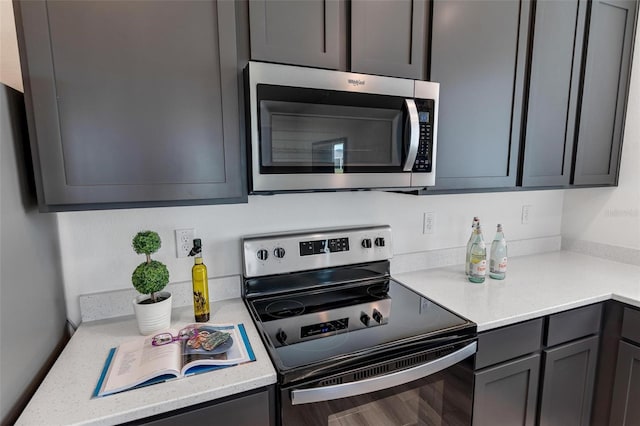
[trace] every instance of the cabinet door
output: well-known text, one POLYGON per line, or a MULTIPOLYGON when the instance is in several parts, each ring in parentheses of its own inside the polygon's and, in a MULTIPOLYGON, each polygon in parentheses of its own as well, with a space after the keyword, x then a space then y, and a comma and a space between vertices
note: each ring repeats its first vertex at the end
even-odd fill
POLYGON ((346 70, 346 50, 347 42, 346 19, 346 4, 344 0, 308 0, 302 1, 280 0, 250 0, 249 5, 251 58, 255 60, 325 68, 346 70))
POLYGON ((528 357, 509 362, 490 368, 475 373, 473 416, 473 426, 518 425, 534 425, 535 421, 539 377, 540 355, 533 355, 528 357))
POLYGON ((39 198, 42 208, 52 210, 77 209, 89 204, 124 206, 177 202, 182 204, 211 202, 215 199, 246 199, 242 150, 239 137, 238 96, 235 38, 235 8, 232 2, 200 1, 119 2, 111 1, 58 1, 16 2, 17 18, 32 151, 36 167, 39 198))
POLYGON ((436 1, 433 5, 433 18, 431 70, 430 79, 440 83, 436 185, 433 189, 453 189, 513 187, 516 183, 526 56, 530 9, 530 2, 525 0, 493 1, 436 1))
POLYGON ((623 425, 627 426, 640 425, 640 347, 629 344, 625 342, 620 342, 615 377, 612 399, 610 422, 611 426, 623 425))
POLYGON ((536 2, 535 19, 527 117, 526 126, 522 186, 562 186, 570 183, 578 100, 585 18, 587 6, 587 0, 548 0, 536 2))
POLYGON ((429 10, 426 0, 352 0, 351 7, 351 71, 356 72, 401 77, 423 80, 426 76, 426 60, 428 56, 427 43, 429 10))
POLYGON ((617 181, 629 80, 634 29, 638 2, 634 0, 592 0, 591 5, 591 13, 587 43, 583 94, 578 134, 574 176, 573 183, 577 185, 608 184, 615 185, 617 181))
POLYGON ((540 425, 563 425, 567 426, 576 425, 589 425, 593 394, 599 337, 595 336, 552 349, 544 351, 544 374, 540 413, 540 425))
POLYGON ((216 401, 202 404, 196 407, 191 407, 135 422, 132 423, 150 426, 179 426, 188 425, 192 426, 203 425, 263 426, 273 426, 275 414, 273 387, 263 391, 227 398, 222 401, 216 401))

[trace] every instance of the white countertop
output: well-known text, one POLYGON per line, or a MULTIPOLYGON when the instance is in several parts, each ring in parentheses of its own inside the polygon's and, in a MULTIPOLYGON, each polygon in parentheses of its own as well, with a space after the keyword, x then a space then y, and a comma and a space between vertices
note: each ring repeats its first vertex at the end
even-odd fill
POLYGON ((479 332, 506 325, 610 299, 640 307, 640 267, 566 251, 510 258, 505 280, 495 280, 487 277, 483 284, 471 283, 466 279, 462 265, 393 275, 396 280, 476 323, 479 332))
MULTIPOLYGON (((276 383, 276 373, 246 308, 240 298, 212 303, 210 323, 243 323, 255 354, 256 361, 150 386, 100 398, 91 398, 110 349, 131 338, 139 337, 135 317, 121 319, 97 321, 82 324, 73 336, 18 420, 16 425, 109 425, 143 418, 276 383)), ((172 326, 176 327, 193 322, 193 308, 178 308, 172 312, 172 326)))
MULTIPOLYGON (((256 357, 256 362, 214 371, 101 398, 90 399, 105 361, 109 349, 138 334, 134 317, 82 323, 19 419, 17 425, 34 425, 81 424, 101 425, 118 423, 146 417, 276 383, 276 374, 247 310, 240 298, 212 303, 212 323, 244 323, 256 357)), ((477 323, 479 332, 613 298, 622 302, 640 307, 640 267, 565 251, 509 259, 507 279, 500 281, 487 278, 483 284, 470 283, 465 277, 462 265, 393 275, 395 279, 463 316, 477 323)), ((176 327, 193 321, 191 307, 174 310, 172 326, 176 327)))

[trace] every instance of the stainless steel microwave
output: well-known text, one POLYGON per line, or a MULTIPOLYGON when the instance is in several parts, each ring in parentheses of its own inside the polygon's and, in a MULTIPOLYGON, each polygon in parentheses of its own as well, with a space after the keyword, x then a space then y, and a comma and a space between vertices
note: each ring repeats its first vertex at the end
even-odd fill
POLYGON ((249 141, 250 193, 269 193, 291 191, 342 190, 357 189, 409 189, 430 186, 435 184, 439 83, 256 62, 249 62, 245 71, 249 141))

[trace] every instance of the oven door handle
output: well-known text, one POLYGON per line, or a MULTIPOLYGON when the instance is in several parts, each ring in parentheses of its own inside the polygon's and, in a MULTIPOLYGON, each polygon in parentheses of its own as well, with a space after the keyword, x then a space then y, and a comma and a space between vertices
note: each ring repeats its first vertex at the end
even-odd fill
POLYGON ((409 130, 409 146, 405 163, 403 167, 403 171, 412 171, 417 156, 419 145, 419 137, 420 129, 418 111, 414 99, 405 99, 405 104, 408 112, 409 130))
POLYGON ((475 341, 460 349, 445 356, 409 369, 398 371, 387 375, 374 377, 355 382, 316 388, 291 390, 291 399, 292 405, 320 402, 336 399, 349 397, 377 391, 390 388, 401 385, 429 376, 452 366, 476 353, 477 349, 477 342, 475 341))

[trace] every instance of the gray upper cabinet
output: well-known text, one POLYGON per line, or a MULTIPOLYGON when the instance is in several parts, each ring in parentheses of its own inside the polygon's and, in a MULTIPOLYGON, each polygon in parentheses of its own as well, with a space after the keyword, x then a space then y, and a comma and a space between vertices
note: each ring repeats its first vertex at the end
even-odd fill
POLYGON ((235 8, 232 2, 200 1, 181 2, 41 1, 17 1, 16 13, 32 152, 41 209, 50 210, 225 202, 246 200, 242 149, 239 131, 238 78, 235 39, 235 8))
POLYGON ((578 185, 615 185, 617 181, 631 63, 632 46, 638 2, 634 0, 592 0, 590 21, 587 42, 583 95, 579 121, 578 139, 573 184, 578 185))
POLYGON ((536 2, 535 11, 527 119, 526 124, 522 186, 564 186, 570 183, 578 100, 587 0, 548 0, 536 2))
POLYGON ((427 64, 426 59, 429 16, 429 9, 426 0, 379 0, 375 1, 367 0, 351 0, 351 68, 353 72, 402 77, 422 80, 426 79, 427 64))
POLYGON ((425 80, 427 73, 429 22, 429 9, 427 0, 324 0, 293 1, 289 0, 249 0, 249 12, 251 59, 255 60, 381 75, 425 80))
POLYGON ((516 186, 526 58, 529 28, 530 1, 481 1, 436 1, 433 5, 433 14, 430 79, 440 83, 440 93, 436 185, 433 189, 439 190, 508 187, 516 186))
POLYGON ((347 19, 346 2, 342 0, 308 0, 302 1, 280 0, 249 0, 250 39, 251 59, 255 60, 342 70, 346 70, 347 46, 347 19))

